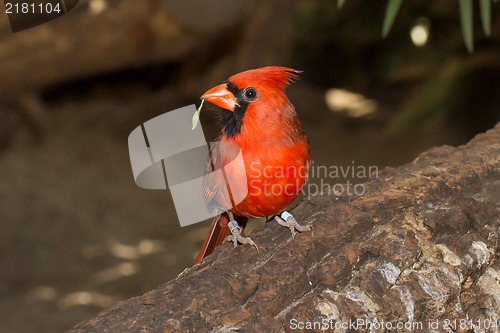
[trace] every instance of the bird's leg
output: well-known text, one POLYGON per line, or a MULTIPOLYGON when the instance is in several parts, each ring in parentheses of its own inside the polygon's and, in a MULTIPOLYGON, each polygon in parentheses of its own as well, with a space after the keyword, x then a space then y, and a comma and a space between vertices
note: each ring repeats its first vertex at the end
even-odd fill
POLYGON ((296 231, 300 232, 307 231, 311 230, 311 226, 307 225, 303 226, 299 224, 296 220, 289 212, 285 211, 281 213, 281 217, 277 215, 275 216, 275 220, 281 225, 289 228, 291 232, 292 236, 293 239, 296 235, 296 231))
POLYGON ((241 227, 239 226, 232 213, 232 212, 227 211, 228 215, 230 219, 229 223, 228 221, 228 226, 231 232, 231 235, 227 236, 224 241, 224 242, 229 241, 233 242, 234 247, 237 247, 239 241, 242 244, 249 244, 253 246, 259 251, 258 247, 257 246, 251 238, 242 236, 241 231, 241 227))

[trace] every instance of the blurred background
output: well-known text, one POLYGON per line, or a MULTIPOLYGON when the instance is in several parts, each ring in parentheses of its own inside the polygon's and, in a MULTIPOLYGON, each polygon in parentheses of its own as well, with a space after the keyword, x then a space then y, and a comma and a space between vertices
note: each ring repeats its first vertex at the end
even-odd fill
MULTIPOLYGON (((437 145, 462 145, 478 133, 493 127, 500 119, 500 20, 497 15, 500 4, 493 2, 491 36, 486 38, 479 19, 478 3, 474 2, 474 53, 469 53, 464 44, 457 1, 405 0, 386 39, 380 37, 387 1, 347 0, 340 10, 335 0, 88 0, 55 21, 12 34, 6 14, 0 16, 0 332, 61 332, 118 301, 141 294, 177 276, 184 269, 191 266, 211 223, 207 222, 180 228, 169 191, 140 190, 134 183, 128 154, 127 135, 143 122, 170 110, 199 102, 199 96, 234 73, 267 65, 284 65, 305 71, 298 82, 287 90, 311 142, 311 150, 315 165, 395 167, 413 160, 420 152, 437 145)), ((214 113, 206 106, 200 117, 208 140, 213 139, 218 131, 214 113)), ((254 221, 249 228, 261 226, 264 221, 254 221)))

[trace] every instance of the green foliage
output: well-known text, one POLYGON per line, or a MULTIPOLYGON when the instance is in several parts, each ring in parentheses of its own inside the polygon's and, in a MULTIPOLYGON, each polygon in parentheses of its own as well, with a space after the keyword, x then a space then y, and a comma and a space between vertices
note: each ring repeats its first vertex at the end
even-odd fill
MULTIPOLYGON (((464 41, 468 51, 472 53, 474 49, 473 34, 473 5, 472 0, 458 0, 459 4, 461 24, 464 41)), ((382 31, 382 36, 386 37, 389 33, 402 3, 402 0, 388 0, 388 2, 385 14, 382 31)), ((497 0, 479 0, 480 12, 483 30, 488 37, 491 33, 491 1, 497 2, 497 0)), ((344 5, 345 0, 337 0, 337 5, 339 9, 344 5)))
POLYGON ((465 44, 469 52, 472 53, 473 51, 473 15, 472 0, 459 0, 460 14, 462 29, 463 36, 465 44))
POLYGON ((387 6, 383 24, 382 32, 382 36, 385 37, 387 36, 394 22, 398 12, 402 3, 402 0, 389 0, 387 6))
POLYGON ((483 28, 484 33, 485 32, 486 36, 490 36, 491 32, 491 4, 490 0, 481 0, 479 1, 480 7, 480 11, 483 28))

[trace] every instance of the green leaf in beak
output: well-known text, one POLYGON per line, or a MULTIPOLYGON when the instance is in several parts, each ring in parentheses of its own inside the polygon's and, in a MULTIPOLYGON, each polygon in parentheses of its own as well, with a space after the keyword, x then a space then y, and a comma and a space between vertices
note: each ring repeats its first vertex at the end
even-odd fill
POLYGON ((201 111, 204 101, 204 99, 203 98, 199 107, 196 111, 194 115, 193 114, 192 123, 192 130, 194 130, 198 124, 201 111))

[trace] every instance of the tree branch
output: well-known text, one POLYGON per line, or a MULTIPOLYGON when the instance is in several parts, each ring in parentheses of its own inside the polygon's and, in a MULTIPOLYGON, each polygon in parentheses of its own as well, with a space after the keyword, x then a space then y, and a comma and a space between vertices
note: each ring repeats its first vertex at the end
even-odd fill
MULTIPOLYGON (((292 332, 295 323, 330 321, 340 324, 359 319, 396 323, 410 321, 426 330, 439 318, 439 331, 444 330, 444 320, 469 319, 477 323, 486 319, 497 320, 500 312, 500 260, 499 256, 500 196, 500 124, 486 133, 479 135, 466 145, 456 148, 446 146, 430 149, 412 162, 398 168, 385 168, 378 178, 365 184, 367 193, 360 197, 319 195, 301 203, 293 212, 299 222, 312 224, 313 232, 304 232, 291 239, 289 231, 271 222, 251 235, 260 248, 260 254, 251 246, 241 246, 236 249, 229 245, 220 246, 200 264, 185 270, 175 279, 144 295, 121 302, 103 311, 96 317, 77 325, 71 332, 227 332, 238 329, 242 332, 292 332)), ((458 321, 456 332, 467 332, 471 324, 460 327, 458 321)), ((367 327, 359 326, 356 331, 367 331, 367 327)), ((321 331, 316 325, 314 331, 321 331)))

